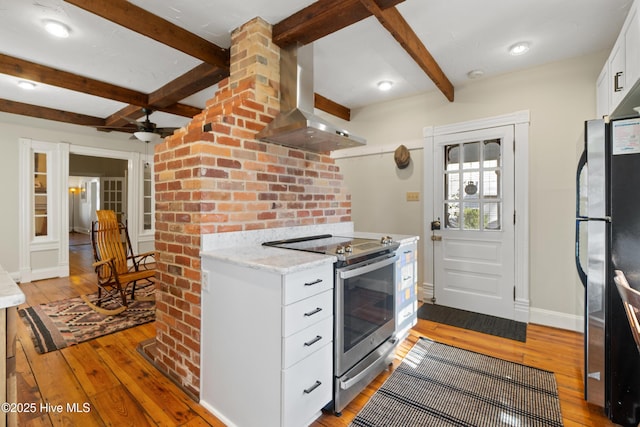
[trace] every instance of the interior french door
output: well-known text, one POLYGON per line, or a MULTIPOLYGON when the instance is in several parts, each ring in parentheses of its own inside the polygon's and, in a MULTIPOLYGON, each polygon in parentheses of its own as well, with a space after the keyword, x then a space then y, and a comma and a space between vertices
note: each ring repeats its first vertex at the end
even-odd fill
POLYGON ((123 222, 126 220, 127 197, 126 190, 126 179, 121 177, 103 177, 100 184, 101 192, 100 209, 109 210, 113 210, 116 214, 118 221, 123 222))
POLYGON ((433 149, 434 191, 434 219, 440 219, 440 229, 434 231, 434 285, 437 304, 496 316, 510 319, 514 319, 514 293, 515 279, 514 256, 515 249, 514 228, 514 157, 513 150, 514 130, 512 125, 502 127, 444 135, 435 137, 433 149))

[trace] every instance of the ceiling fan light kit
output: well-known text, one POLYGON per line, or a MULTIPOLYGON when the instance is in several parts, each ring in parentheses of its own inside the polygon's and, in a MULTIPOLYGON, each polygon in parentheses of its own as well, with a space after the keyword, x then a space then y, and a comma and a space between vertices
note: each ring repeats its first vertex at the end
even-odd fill
POLYGON ((139 140, 147 143, 157 141, 160 137, 161 136, 156 133, 144 131, 137 131, 139 132, 134 132, 134 136, 139 140))

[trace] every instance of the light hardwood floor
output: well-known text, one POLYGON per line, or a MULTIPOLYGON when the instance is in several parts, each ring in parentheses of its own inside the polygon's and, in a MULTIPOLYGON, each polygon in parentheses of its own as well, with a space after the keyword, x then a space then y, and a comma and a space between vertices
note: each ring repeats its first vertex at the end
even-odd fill
MULTIPOLYGON (((18 403, 35 404, 37 411, 19 414, 19 426, 190 426, 222 426, 222 423, 191 399, 143 358, 136 350, 137 344, 156 335, 153 323, 140 326, 57 351, 41 355, 35 351, 27 327, 19 321, 17 353, 18 403), (88 408, 88 412, 69 412, 66 405, 75 403, 79 409, 88 408), (62 412, 53 411, 57 405, 62 405, 62 412)), ((529 325, 526 344, 426 321, 420 320, 407 339, 400 345, 392 370, 421 335, 441 342, 555 372, 565 426, 614 426, 604 416, 600 409, 587 404, 582 397, 582 334, 534 325, 529 325)), ((79 295, 93 290, 93 275, 89 268, 91 257, 85 246, 71 246, 72 277, 20 284, 28 300, 22 307, 79 295)), ((314 427, 329 427, 346 426, 390 373, 385 371, 358 397, 343 412, 342 418, 325 413, 314 423, 314 427)), ((247 410, 251 410, 251 402, 247 402, 247 410)))

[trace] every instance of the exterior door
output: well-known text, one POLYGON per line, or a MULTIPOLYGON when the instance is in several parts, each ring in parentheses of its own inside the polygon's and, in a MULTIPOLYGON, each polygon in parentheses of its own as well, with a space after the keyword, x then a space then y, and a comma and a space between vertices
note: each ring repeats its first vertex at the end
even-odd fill
POLYGON ((434 198, 434 220, 439 220, 440 228, 433 231, 432 238, 434 246, 434 292, 437 304, 506 318, 514 319, 515 272, 514 263, 515 244, 514 231, 514 126, 503 126, 494 128, 436 136, 433 144, 434 198))

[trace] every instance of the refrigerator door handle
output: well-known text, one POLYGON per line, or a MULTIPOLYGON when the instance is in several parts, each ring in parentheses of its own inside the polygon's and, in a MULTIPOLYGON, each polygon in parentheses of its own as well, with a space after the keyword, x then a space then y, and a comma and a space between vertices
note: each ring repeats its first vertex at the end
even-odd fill
POLYGON ((586 289, 587 283, 587 276, 580 262, 580 225, 582 222, 589 221, 587 217, 581 215, 580 208, 580 202, 581 198, 580 189, 580 178, 582 171, 587 163, 587 152, 585 148, 578 163, 576 174, 576 212, 575 235, 575 261, 576 267, 580 280, 586 289))

